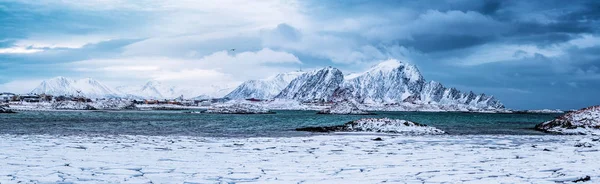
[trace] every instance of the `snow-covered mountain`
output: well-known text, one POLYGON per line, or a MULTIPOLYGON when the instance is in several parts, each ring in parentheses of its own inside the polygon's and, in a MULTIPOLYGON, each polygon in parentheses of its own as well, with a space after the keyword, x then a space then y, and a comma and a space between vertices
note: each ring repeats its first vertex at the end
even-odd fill
POLYGON ((396 60, 387 60, 376 65, 364 72, 347 76, 346 80, 342 87, 346 88, 350 88, 351 94, 356 100, 362 103, 398 103, 412 96, 418 95, 425 83, 425 81, 416 67, 407 63, 403 63, 396 60))
POLYGON ((387 104, 418 104, 437 107, 451 109, 493 109, 504 108, 503 104, 493 97, 482 94, 476 94, 472 92, 464 93, 454 88, 448 88, 435 81, 427 82, 415 66, 392 59, 380 63, 361 73, 355 73, 345 76, 338 70, 330 67, 308 73, 298 77, 275 98, 290 99, 301 101, 313 101, 317 100, 332 101, 350 100, 365 105, 373 107, 380 106, 387 104))
POLYGON ((231 92, 232 88, 230 85, 217 85, 185 87, 166 85, 158 81, 149 81, 142 85, 137 85, 121 86, 114 88, 107 86, 96 80, 89 78, 75 80, 63 77, 57 77, 43 81, 30 93, 38 94, 42 94, 74 96, 84 96, 90 98, 119 98, 142 99, 174 99, 183 96, 185 99, 189 99, 200 96, 210 98, 220 98, 231 92))
POLYGON ((198 97, 215 98, 220 98, 231 91, 231 87, 227 86, 215 85, 196 87, 197 86, 188 86, 184 87, 167 85, 159 81, 152 80, 140 86, 121 86, 116 88, 122 95, 130 98, 151 99, 173 99, 178 98, 182 96, 186 99, 190 99, 198 97))
POLYGON ((503 104, 493 97, 483 94, 476 94, 472 92, 462 92, 454 88, 448 88, 438 82, 433 81, 427 82, 415 66, 407 63, 392 59, 380 63, 363 72, 350 74, 346 76, 338 69, 329 67, 305 73, 295 72, 280 74, 266 79, 246 81, 236 88, 223 84, 217 85, 177 87, 163 84, 157 81, 150 81, 143 85, 120 87, 114 90, 92 79, 73 80, 62 77, 58 77, 42 82, 32 93, 43 93, 57 95, 81 95, 92 98, 117 97, 149 99, 173 99, 182 96, 187 99, 199 99, 227 97, 234 99, 256 98, 263 99, 276 99, 280 101, 309 102, 351 101, 368 109, 397 109, 411 110, 428 108, 434 110, 469 110, 504 109, 503 104), (400 108, 390 108, 395 105, 400 108))
POLYGON ((81 95, 90 98, 107 98, 118 97, 121 95, 111 88, 91 78, 87 78, 76 80, 71 79, 63 77, 56 77, 51 79, 44 81, 34 89, 30 92, 36 94, 46 94, 58 96, 59 95, 73 96, 77 96, 81 95))
POLYGON ((291 99, 305 102, 308 101, 322 101, 320 100, 328 101, 332 99, 334 91, 340 87, 344 80, 343 73, 339 70, 335 68, 329 67, 321 69, 306 73, 301 75, 295 79, 274 98, 283 99, 291 99))
POLYGON ((220 84, 218 85, 212 85, 196 88, 197 89, 201 89, 201 95, 205 95, 210 97, 213 98, 222 98, 226 96, 226 95, 230 93, 234 90, 236 86, 234 86, 226 84, 220 84))
POLYGON ((125 95, 129 95, 130 97, 134 97, 146 99, 171 99, 176 98, 182 95, 178 89, 174 86, 169 86, 165 85, 158 81, 148 81, 147 83, 141 86, 120 86, 116 88, 119 92, 125 95))
POLYGON ((504 108, 503 104, 492 96, 488 96, 485 94, 476 94, 471 91, 467 93, 464 93, 454 88, 447 88, 438 82, 430 81, 423 88, 423 89, 419 95, 421 102, 431 104, 449 105, 460 104, 467 105, 472 107, 481 108, 504 108))
POLYGON ((279 94, 282 90, 288 86, 292 80, 296 79, 296 78, 301 75, 305 72, 291 72, 287 73, 283 73, 270 77, 266 79, 258 80, 250 80, 245 82, 240 85, 230 93, 224 97, 232 99, 246 99, 250 98, 263 99, 270 99, 274 97, 279 94))
POLYGON ((413 65, 395 60, 391 59, 380 63, 374 66, 362 73, 355 74, 348 76, 342 87, 344 95, 338 95, 345 98, 353 98, 360 103, 369 104, 396 103, 433 104, 446 106, 451 105, 463 105, 478 108, 503 108, 504 106, 497 100, 494 97, 483 94, 476 94, 472 92, 464 93, 454 88, 447 88, 438 82, 432 81, 427 83, 417 68, 413 65))

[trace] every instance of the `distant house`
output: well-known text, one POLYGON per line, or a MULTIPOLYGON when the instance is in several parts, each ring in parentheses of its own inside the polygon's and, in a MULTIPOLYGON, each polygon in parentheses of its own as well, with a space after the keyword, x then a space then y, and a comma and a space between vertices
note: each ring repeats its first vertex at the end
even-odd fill
POLYGON ((202 99, 200 100, 194 100, 194 104, 196 104, 198 106, 210 106, 211 104, 211 100, 209 99, 202 99))
POLYGON ((11 93, 3 92, 5 93, 0 93, 0 102, 8 102, 12 100, 15 95, 16 94, 11 93))
POLYGON ((33 95, 29 94, 27 95, 23 95, 19 96, 20 100, 26 102, 39 102, 41 101, 41 97, 37 95, 33 95))
POLYGON ((230 98, 226 97, 222 98, 215 98, 211 99, 211 103, 223 103, 228 101, 231 100, 230 98))
POLYGON ((60 95, 62 96, 58 96, 53 99, 56 101, 70 101, 71 99, 71 98, 66 96, 60 95))
POLYGON ((144 104, 159 104, 159 101, 157 100, 144 100, 144 104))
POLYGON ((190 106, 192 106, 196 104, 194 101, 188 100, 184 100, 180 102, 181 105, 190 106))
POLYGON ((206 101, 201 101, 199 104, 199 106, 211 106, 212 103, 208 100, 204 100, 206 101))
POLYGON ((84 97, 75 97, 70 99, 72 100, 70 101, 83 102, 92 102, 92 100, 88 98, 84 97))
POLYGON ((263 100, 255 98, 249 98, 245 100, 253 102, 259 102, 263 101, 263 100))
POLYGON ((44 101, 49 102, 53 100, 53 96, 52 95, 42 94, 40 95, 39 96, 41 101, 44 101))

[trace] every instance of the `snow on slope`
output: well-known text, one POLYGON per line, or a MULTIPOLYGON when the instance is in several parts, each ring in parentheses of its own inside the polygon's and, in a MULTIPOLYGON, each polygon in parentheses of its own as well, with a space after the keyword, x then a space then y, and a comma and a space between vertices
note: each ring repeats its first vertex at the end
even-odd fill
POLYGON ((63 77, 57 77, 47 80, 43 81, 41 84, 31 91, 31 93, 38 94, 48 94, 57 96, 58 95, 76 96, 81 95, 90 98, 106 98, 119 97, 120 95, 114 90, 107 86, 93 79, 89 78, 75 80, 63 77))
POLYGON ((392 59, 379 63, 363 73, 354 74, 348 77, 336 95, 339 98, 353 98, 364 104, 379 105, 387 103, 400 103, 431 104, 444 106, 453 105, 462 105, 471 107, 484 109, 491 108, 502 108, 504 107, 499 101, 492 97, 484 94, 476 94, 472 92, 464 93, 454 88, 447 88, 436 81, 426 82, 417 68, 413 65, 392 59))
POLYGON ((415 66, 395 60, 387 60, 376 65, 361 74, 356 74, 347 79, 342 87, 351 89, 351 95, 356 98, 359 102, 368 103, 398 103, 409 97, 419 93, 422 89, 425 81, 415 66))
POLYGON ((454 88, 447 88, 438 82, 433 81, 426 83, 423 89, 419 95, 422 103, 430 104, 447 105, 467 105, 472 107, 481 108, 504 108, 503 104, 492 96, 488 96, 484 94, 476 94, 471 91, 468 93, 464 93, 454 88))
POLYGON ((250 80, 243 83, 230 93, 224 97, 232 99, 246 99, 250 98, 263 99, 270 99, 274 97, 281 92, 284 88, 288 86, 292 80, 296 79, 296 78, 301 75, 305 72, 290 72, 288 73, 283 73, 270 77, 266 79, 258 80, 250 80))
POLYGON ((292 99, 305 102, 310 101, 322 101, 320 100, 328 101, 332 99, 334 91, 343 83, 343 79, 344 77, 341 71, 335 68, 329 67, 328 67, 310 72, 303 74, 290 82, 290 84, 279 93, 275 98, 286 99, 292 99))
POLYGON ((119 91, 123 93, 131 96, 138 97, 146 99, 171 99, 179 97, 181 95, 176 87, 172 86, 163 85, 160 81, 148 81, 147 83, 141 86, 122 86, 115 88, 119 91))
POLYGON ((150 99, 173 99, 178 98, 182 96, 186 99, 192 99, 200 97, 213 98, 221 98, 231 90, 231 87, 227 86, 214 85, 208 86, 186 86, 184 87, 167 85, 159 81, 148 81, 145 85, 137 86, 123 86, 117 87, 117 90, 126 96, 131 98, 150 99))
POLYGON ((536 129, 543 131, 554 133, 565 134, 585 134, 600 135, 600 106, 594 106, 568 113, 553 120, 549 121, 536 125, 536 129))

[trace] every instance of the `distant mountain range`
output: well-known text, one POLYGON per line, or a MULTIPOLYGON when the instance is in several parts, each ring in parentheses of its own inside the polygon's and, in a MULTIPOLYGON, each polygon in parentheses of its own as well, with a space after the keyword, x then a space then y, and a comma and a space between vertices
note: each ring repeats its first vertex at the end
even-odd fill
POLYGON ((465 93, 453 88, 447 88, 438 82, 432 81, 427 82, 423 77, 416 66, 396 60, 387 60, 373 66, 364 72, 351 74, 346 76, 339 69, 328 67, 308 72, 292 72, 279 74, 266 79, 246 81, 234 89, 225 87, 213 86, 204 87, 203 91, 212 91, 208 93, 198 93, 199 89, 171 86, 165 85, 157 81, 150 81, 140 86, 123 86, 112 89, 90 78, 75 80, 59 77, 42 82, 32 93, 43 93, 57 95, 82 95, 94 98, 109 97, 168 99, 176 98, 182 95, 186 98, 191 98, 195 99, 213 97, 227 97, 231 99, 246 99, 250 98, 265 99, 280 99, 304 102, 324 102, 350 100, 360 104, 375 106, 395 104, 419 104, 431 106, 463 106, 480 109, 504 109, 503 104, 492 96, 470 92, 465 93))
POLYGON ((44 81, 30 93, 37 94, 44 94, 72 96, 84 96, 90 98, 120 98, 143 99, 173 99, 182 96, 187 99, 192 98, 218 98, 222 97, 231 91, 233 88, 216 86, 216 85, 204 87, 204 89, 194 88, 188 88, 166 85, 158 81, 149 81, 143 85, 135 86, 121 86, 114 88, 107 86, 96 80, 89 78, 75 80, 63 77, 56 77, 44 81), (198 91, 210 91, 207 93, 203 93, 198 91))
MULTIPOLYGON (((356 73, 345 76, 340 70, 330 67, 304 73, 293 80, 273 98, 293 100, 304 102, 334 101, 351 100, 361 104, 377 106, 388 104, 400 104, 404 103, 443 106, 455 106, 459 105, 479 109, 499 109, 504 108, 504 105, 494 97, 483 94, 476 94, 473 92, 464 93, 454 88, 448 88, 437 82, 433 81, 427 82, 420 73, 416 66, 396 60, 387 60, 376 65, 361 73, 356 73)), ((238 98, 249 98, 258 93, 264 93, 259 90, 264 88, 253 89, 251 93, 238 93, 229 95, 238 98)), ((240 86, 234 91, 244 91, 245 86, 240 86)))
POLYGON ((31 93, 40 94, 65 95, 71 95, 76 96, 80 95, 92 98, 118 97, 122 95, 113 89, 105 85, 100 82, 90 78, 75 80, 63 77, 57 77, 42 82, 41 84, 31 91, 31 93))
POLYGON ((250 80, 243 83, 236 88, 230 93, 225 96, 232 99, 246 99, 250 98, 263 99, 269 99, 273 98, 281 92, 285 88, 289 85, 292 80, 296 79, 296 78, 301 75, 305 72, 291 72, 287 73, 283 73, 266 79, 258 80, 250 80))

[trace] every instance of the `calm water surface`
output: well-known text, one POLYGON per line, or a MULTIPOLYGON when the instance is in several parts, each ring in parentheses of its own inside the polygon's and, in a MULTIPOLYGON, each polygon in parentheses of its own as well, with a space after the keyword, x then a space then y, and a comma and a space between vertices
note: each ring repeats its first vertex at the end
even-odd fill
POLYGON ((553 119, 561 114, 490 114, 443 112, 377 112, 377 115, 362 116, 346 115, 318 115, 313 111, 279 111, 275 114, 255 115, 196 114, 187 114, 180 111, 159 111, 135 112, 22 112, 15 114, 0 114, 0 134, 59 134, 63 135, 84 134, 121 134, 144 135, 177 135, 227 137, 243 137, 266 136, 272 137, 283 136, 302 136, 309 135, 313 133, 293 131, 296 128, 310 126, 326 126, 342 124, 352 120, 370 117, 385 117, 410 120, 439 128, 446 131, 450 134, 500 134, 523 135, 537 135, 542 133, 531 129, 535 124, 553 119))

